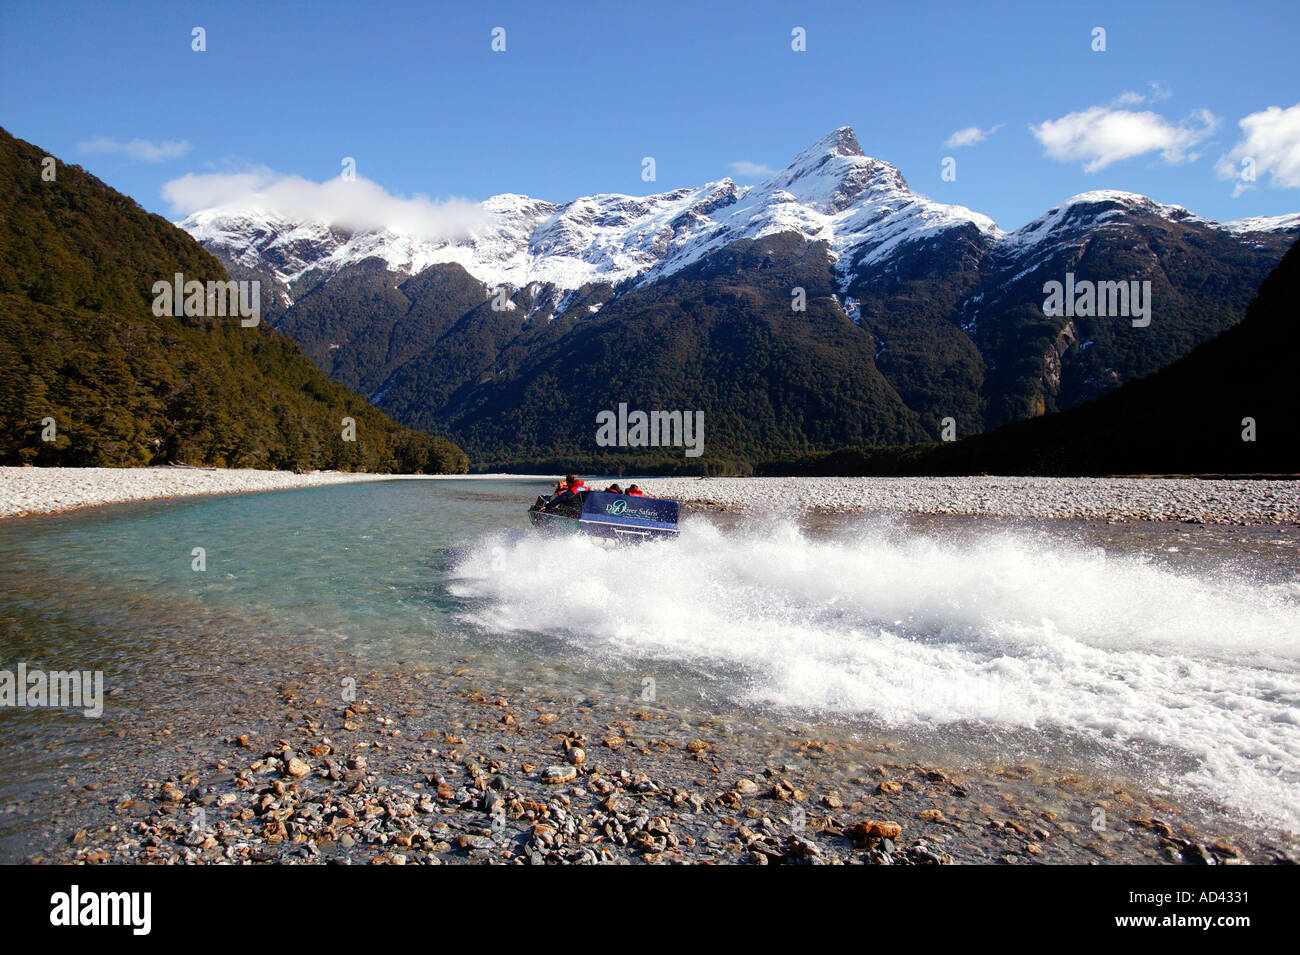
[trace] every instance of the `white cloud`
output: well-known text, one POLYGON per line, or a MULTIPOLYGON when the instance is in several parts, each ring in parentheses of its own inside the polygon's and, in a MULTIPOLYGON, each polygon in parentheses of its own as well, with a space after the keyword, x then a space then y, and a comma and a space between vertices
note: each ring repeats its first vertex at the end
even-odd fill
POLYGON ((1139 112, 1102 106, 1093 107, 1029 127, 1044 148, 1047 156, 1062 162, 1083 162, 1084 172, 1095 172, 1117 161, 1157 151, 1166 163, 1193 161, 1200 157, 1190 150, 1210 135, 1217 127, 1220 120, 1207 110, 1198 110, 1176 125, 1152 111, 1139 112))
POLYGON ((189 174, 165 183, 162 193, 175 215, 182 216, 203 209, 244 210, 276 213, 292 219, 319 222, 356 231, 387 229, 421 238, 449 240, 462 237, 488 223, 488 217, 481 204, 463 199, 431 200, 425 196, 405 197, 390 194, 381 186, 360 176, 350 181, 339 177, 320 184, 298 176, 277 174, 264 167, 237 173, 189 174))
POLYGON ((157 143, 138 138, 127 142, 122 142, 109 137, 98 137, 92 140, 78 143, 79 151, 90 154, 118 154, 139 162, 155 163, 183 157, 191 151, 192 145, 187 141, 169 141, 157 143))
POLYGON ((1172 93, 1164 84, 1158 81, 1150 81, 1147 92, 1127 91, 1123 92, 1111 102, 1111 106, 1117 108, 1131 107, 1149 103, 1161 102, 1170 98, 1172 93))
POLYGON ((998 124, 985 130, 977 126, 966 127, 955 132, 945 141, 944 148, 957 148, 975 145, 983 141, 1001 129, 1004 124, 998 124))
POLYGON ((1272 186, 1286 188, 1300 188, 1300 103, 1286 109, 1274 106, 1247 116, 1239 121, 1244 137, 1229 153, 1219 159, 1215 170, 1223 179, 1238 179, 1233 193, 1234 197, 1253 187, 1254 181, 1242 178, 1243 169, 1250 169, 1255 179, 1268 173, 1272 186), (1243 160, 1250 160, 1250 164, 1243 164, 1243 160))
POLYGON ((772 175, 777 171, 767 166, 749 161, 743 160, 730 163, 729 167, 735 175, 743 178, 764 177, 772 175))

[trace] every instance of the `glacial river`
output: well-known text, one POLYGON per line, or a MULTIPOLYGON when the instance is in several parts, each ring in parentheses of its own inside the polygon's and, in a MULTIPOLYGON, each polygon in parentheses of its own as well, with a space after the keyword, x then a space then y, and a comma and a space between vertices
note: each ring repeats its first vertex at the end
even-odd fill
MULTIPOLYGON (((28 829, 31 806, 111 763, 114 781, 132 769, 114 764, 123 723, 176 716, 218 725, 237 685, 272 664, 291 673, 299 662, 338 673, 464 664, 508 681, 532 680, 609 695, 648 693, 687 712, 723 713, 740 722, 789 719, 892 740, 916 757, 958 762, 1030 758, 1095 773, 1117 773, 1244 823, 1298 833, 1300 823, 1300 529, 880 516, 687 515, 678 542, 605 550, 582 538, 538 536, 522 511, 548 484, 540 480, 448 480, 346 485, 301 491, 130 504, 0 522, 0 668, 102 671, 106 698, 101 718, 58 709, 0 708, 0 858, 23 857, 40 840, 28 829)), ((158 737, 159 750, 186 747, 184 738, 158 737)))

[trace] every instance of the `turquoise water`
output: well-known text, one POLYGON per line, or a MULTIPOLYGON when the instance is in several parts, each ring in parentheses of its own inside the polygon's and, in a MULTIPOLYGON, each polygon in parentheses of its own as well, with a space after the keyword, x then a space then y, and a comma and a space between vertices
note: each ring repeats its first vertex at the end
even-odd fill
POLYGON ((346 485, 296 492, 185 499, 115 506, 0 523, 0 613, 5 621, 4 666, 25 658, 68 667, 111 670, 126 681, 167 667, 237 652, 230 629, 236 627, 238 645, 272 645, 291 633, 323 636, 344 655, 438 654, 463 639, 465 629, 454 617, 462 602, 448 596, 444 582, 451 556, 494 530, 520 522, 521 501, 529 502, 546 482, 396 482, 379 485, 346 485), (174 627, 183 639, 163 650, 159 640, 174 627), (203 548, 206 570, 194 570, 194 548, 203 548))
MULTIPOLYGON (((688 516, 680 541, 606 550, 579 536, 549 537, 531 531, 523 512, 546 480, 437 480, 359 484, 290 492, 142 503, 0 522, 0 666, 103 670, 110 705, 100 721, 64 711, 0 710, 0 806, 17 804, 94 761, 113 763, 121 719, 170 713, 219 728, 240 687, 266 671, 457 666, 563 691, 634 695, 651 678, 662 700, 687 710, 819 721, 988 759, 1036 748, 1064 765, 1133 770, 1154 785, 1209 798, 1265 823, 1300 831, 1300 588, 1295 533, 1162 525, 1111 527, 1062 522, 1015 526, 988 520, 838 516, 811 522, 774 514, 727 521, 688 516), (191 569, 196 546, 206 551, 206 571, 191 569)), ((183 740, 159 737, 158 746, 184 746, 183 740)))

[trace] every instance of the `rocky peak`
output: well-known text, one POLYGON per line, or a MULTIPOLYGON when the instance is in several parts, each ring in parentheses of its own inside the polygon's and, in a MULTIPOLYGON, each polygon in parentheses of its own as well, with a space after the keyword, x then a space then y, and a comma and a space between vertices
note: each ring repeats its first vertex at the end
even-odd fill
POLYGON ((844 210, 865 192, 908 192, 907 184, 900 172, 887 162, 866 156, 852 128, 845 126, 834 130, 797 155, 789 165, 758 188, 768 193, 785 192, 801 202, 808 203, 825 213, 834 214, 844 210))

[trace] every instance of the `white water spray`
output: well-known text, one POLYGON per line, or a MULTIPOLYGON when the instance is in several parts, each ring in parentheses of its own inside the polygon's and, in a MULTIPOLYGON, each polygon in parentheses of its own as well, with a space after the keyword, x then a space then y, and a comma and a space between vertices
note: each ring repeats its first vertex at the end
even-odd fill
POLYGON ((1185 792, 1205 793, 1262 820, 1300 830, 1300 581, 1264 582, 1233 575, 1197 575, 1025 533, 1002 532, 957 542, 864 524, 851 536, 816 540, 789 524, 726 533, 698 520, 686 523, 678 542, 605 551, 583 538, 531 536, 484 541, 462 557, 453 571, 452 594, 472 600, 474 623, 498 632, 538 632, 562 636, 598 659, 677 662, 742 670, 748 677, 729 690, 740 701, 846 716, 868 716, 902 728, 968 721, 1072 734, 1111 748, 1152 743, 1182 754, 1177 776, 1153 767, 1155 781, 1185 792))

